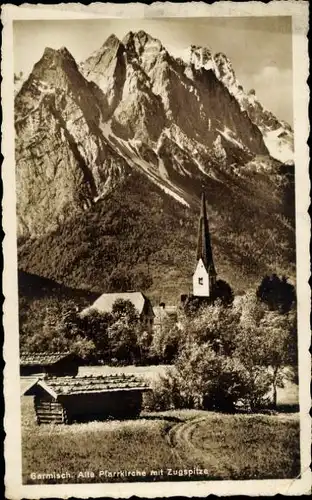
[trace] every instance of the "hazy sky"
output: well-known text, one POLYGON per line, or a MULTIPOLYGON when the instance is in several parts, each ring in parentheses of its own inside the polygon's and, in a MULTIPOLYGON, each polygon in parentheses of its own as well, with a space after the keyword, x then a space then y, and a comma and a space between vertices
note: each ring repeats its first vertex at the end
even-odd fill
POLYGON ((45 47, 59 48, 65 45, 79 63, 101 46, 109 35, 113 33, 122 39, 129 31, 137 31, 142 29, 160 40, 173 55, 177 55, 192 44, 209 47, 214 52, 224 52, 231 60, 237 77, 246 90, 254 88, 260 101, 279 118, 284 119, 292 125, 292 52, 291 17, 280 17, 252 18, 248 17, 230 18, 146 19, 75 20, 71 21, 14 21, 14 64, 15 72, 23 71, 25 75, 29 74, 33 66, 41 57, 45 47))

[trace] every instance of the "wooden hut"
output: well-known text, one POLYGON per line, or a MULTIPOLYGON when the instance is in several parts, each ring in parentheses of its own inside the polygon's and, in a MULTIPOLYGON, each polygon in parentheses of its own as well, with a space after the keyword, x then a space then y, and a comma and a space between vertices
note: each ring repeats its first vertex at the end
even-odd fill
POLYGON ((43 374, 47 374, 53 376, 74 376, 78 374, 79 365, 81 361, 79 357, 74 354, 69 352, 41 353, 32 353, 22 352, 20 356, 20 375, 25 377, 43 374))
POLYGON ((134 375, 116 374, 112 375, 96 376, 61 377, 37 378, 22 391, 22 395, 34 396, 34 403, 38 424, 47 423, 71 423, 75 421, 82 421, 99 420, 107 418, 135 418, 140 414, 142 402, 142 392, 149 390, 148 384, 134 375))

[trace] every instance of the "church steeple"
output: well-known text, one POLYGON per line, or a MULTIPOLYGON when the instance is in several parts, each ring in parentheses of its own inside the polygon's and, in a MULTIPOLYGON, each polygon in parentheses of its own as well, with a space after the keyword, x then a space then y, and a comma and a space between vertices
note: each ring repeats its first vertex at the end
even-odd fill
POLYGON ((215 271, 212 252, 210 238, 208 221, 206 205, 205 193, 202 191, 201 202, 201 209, 199 221, 198 235, 197 254, 197 261, 202 260, 205 266, 207 271, 209 270, 215 271))
POLYGON ((216 281, 216 273, 214 265, 211 245, 207 212, 205 195, 203 191, 201 199, 201 208, 199 220, 197 254, 197 264, 195 272, 193 276, 193 295, 200 296, 209 297, 216 281))

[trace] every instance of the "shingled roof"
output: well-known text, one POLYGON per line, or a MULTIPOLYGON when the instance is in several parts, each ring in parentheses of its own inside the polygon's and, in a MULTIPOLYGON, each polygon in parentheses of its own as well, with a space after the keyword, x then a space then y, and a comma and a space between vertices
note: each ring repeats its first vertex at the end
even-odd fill
POLYGON ((149 386, 148 383, 132 374, 109 374, 111 375, 96 376, 56 377, 42 378, 38 378, 35 380, 22 391, 22 395, 34 395, 38 387, 44 390, 56 399, 60 396, 66 396, 84 394, 91 394, 124 391, 138 390, 143 391, 149 390, 149 386))
POLYGON ((44 353, 36 353, 20 352, 20 365, 22 366, 45 365, 45 366, 52 365, 70 356, 74 356, 71 352, 64 352, 44 353))

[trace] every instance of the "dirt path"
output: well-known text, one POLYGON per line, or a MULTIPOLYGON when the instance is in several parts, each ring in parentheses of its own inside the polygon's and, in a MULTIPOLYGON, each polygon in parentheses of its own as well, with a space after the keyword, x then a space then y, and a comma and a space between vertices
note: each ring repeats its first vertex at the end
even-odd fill
POLYGON ((204 417, 199 417, 175 425, 171 427, 166 436, 167 441, 172 450, 172 453, 178 458, 181 463, 189 463, 191 459, 196 466, 208 469, 212 476, 216 472, 227 475, 228 471, 226 467, 222 467, 219 460, 215 456, 212 448, 208 448, 208 443, 203 439, 198 441, 195 434, 207 425, 212 425, 211 419, 204 417))

